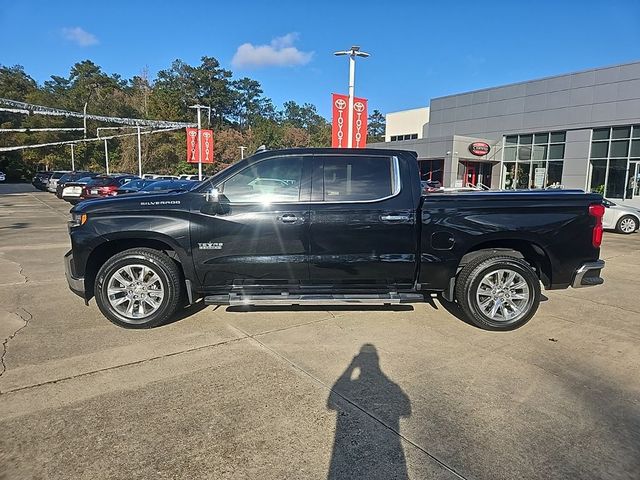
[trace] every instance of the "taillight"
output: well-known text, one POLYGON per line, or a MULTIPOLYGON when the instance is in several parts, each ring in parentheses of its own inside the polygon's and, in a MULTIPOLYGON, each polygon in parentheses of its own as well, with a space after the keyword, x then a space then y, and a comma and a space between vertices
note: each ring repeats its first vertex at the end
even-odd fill
POLYGON ((596 223, 593 229, 592 234, 592 243, 593 247, 598 248, 601 246, 603 235, 603 228, 602 219, 604 215, 605 211, 605 207, 601 204, 591 204, 589 207, 589 215, 595 217, 596 223))
POLYGON ((99 187, 98 190, 100 194, 105 195, 114 195, 117 188, 118 187, 113 185, 109 185, 107 186, 99 187))

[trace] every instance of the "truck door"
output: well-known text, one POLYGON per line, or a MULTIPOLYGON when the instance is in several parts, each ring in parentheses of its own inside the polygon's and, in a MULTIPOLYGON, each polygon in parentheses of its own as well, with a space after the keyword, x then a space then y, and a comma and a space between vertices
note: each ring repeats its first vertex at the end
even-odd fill
POLYGON ((309 214, 310 178, 312 157, 292 156, 268 157, 254 162, 217 186, 218 192, 217 200, 204 200, 194 208, 192 226, 192 248, 194 263, 203 286, 210 289, 234 285, 272 286, 281 284, 304 283, 308 281, 309 227, 309 214))
MULTIPOLYGON (((366 289, 409 288, 413 285, 416 265, 417 235, 414 200, 409 179, 413 178, 407 165, 396 157, 383 154, 355 155, 341 154, 317 156, 314 160, 310 214, 310 239, 311 243, 310 282, 315 285, 334 286, 338 288, 361 288, 366 289)), ((414 175, 417 183, 418 176, 416 163, 414 175)))

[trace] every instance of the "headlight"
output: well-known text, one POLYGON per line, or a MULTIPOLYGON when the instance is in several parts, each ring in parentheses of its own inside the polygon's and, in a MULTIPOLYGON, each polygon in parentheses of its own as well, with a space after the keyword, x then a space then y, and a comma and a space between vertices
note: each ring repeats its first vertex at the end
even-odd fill
POLYGON ((85 224, 87 220, 87 214, 83 213, 82 214, 78 213, 74 213, 73 212, 71 221, 69 223, 69 227, 77 227, 85 224))

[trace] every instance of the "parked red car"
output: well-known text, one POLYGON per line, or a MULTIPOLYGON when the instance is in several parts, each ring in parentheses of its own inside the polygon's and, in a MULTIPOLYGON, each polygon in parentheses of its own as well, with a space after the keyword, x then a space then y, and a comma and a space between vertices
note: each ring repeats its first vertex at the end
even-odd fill
POLYGON ((109 196, 115 196, 118 188, 119 188, 130 181, 140 178, 137 176, 128 174, 122 175, 98 176, 84 186, 80 198, 83 200, 97 198, 101 198, 109 196))

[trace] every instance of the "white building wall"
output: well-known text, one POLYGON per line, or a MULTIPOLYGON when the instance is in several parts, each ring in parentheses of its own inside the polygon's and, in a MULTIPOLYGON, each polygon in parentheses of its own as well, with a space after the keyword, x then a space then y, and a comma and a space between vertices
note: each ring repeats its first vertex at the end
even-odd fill
POLYGON ((423 138, 423 133, 424 127, 429 121, 429 117, 430 107, 423 107, 414 109, 395 112, 391 112, 386 115, 385 142, 390 142, 392 136, 399 135, 404 135, 417 134, 418 139, 423 138))

